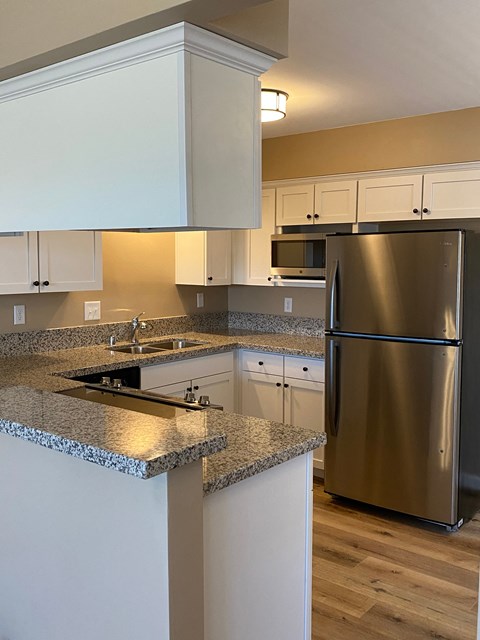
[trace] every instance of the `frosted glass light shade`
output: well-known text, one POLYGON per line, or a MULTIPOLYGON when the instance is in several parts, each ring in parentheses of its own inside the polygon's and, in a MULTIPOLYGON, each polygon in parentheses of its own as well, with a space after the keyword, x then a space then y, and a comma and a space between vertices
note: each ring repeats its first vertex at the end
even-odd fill
POLYGON ((282 91, 271 89, 261 89, 261 121, 264 122, 279 120, 286 116, 286 105, 288 97, 288 94, 282 91))

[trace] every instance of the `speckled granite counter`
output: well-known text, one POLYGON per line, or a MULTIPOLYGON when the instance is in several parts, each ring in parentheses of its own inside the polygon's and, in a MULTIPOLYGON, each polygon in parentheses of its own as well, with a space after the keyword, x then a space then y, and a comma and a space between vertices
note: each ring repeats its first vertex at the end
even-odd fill
POLYGON ((235 331, 227 335, 189 332, 182 335, 206 343, 184 351, 167 351, 156 354, 130 355, 110 351, 103 346, 87 347, 0 358, 0 387, 7 387, 0 390, 0 431, 137 477, 148 478, 205 456, 211 456, 204 460, 204 492, 211 493, 325 444, 324 434, 255 418, 213 411, 197 412, 172 420, 149 416, 50 393, 78 386, 70 377, 127 367, 168 362, 243 348, 300 356, 324 357, 324 341, 320 338, 279 334, 266 334, 235 331))

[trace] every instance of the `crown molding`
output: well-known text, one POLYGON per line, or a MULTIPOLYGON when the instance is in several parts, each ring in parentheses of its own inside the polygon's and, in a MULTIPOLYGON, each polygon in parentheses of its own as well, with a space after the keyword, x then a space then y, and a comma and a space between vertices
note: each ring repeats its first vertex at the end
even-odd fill
POLYGON ((134 38, 13 78, 0 82, 0 103, 17 99, 29 95, 147 61, 181 52, 191 53, 256 76, 265 72, 277 60, 271 56, 191 24, 184 22, 134 38))

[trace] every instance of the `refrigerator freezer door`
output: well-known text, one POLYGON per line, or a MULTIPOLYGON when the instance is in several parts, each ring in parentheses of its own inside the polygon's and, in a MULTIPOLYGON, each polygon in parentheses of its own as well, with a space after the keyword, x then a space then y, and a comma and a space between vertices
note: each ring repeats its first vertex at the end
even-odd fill
POLYGON ((333 336, 327 338, 326 385, 326 423, 327 439, 325 469, 325 490, 330 493, 450 525, 457 523, 458 470, 457 466, 459 441, 458 396, 461 346, 413 343, 333 336))
POLYGON ((455 230, 421 232, 332 236, 327 237, 327 306, 326 329, 343 332, 425 339, 461 340, 461 324, 464 233, 455 230))

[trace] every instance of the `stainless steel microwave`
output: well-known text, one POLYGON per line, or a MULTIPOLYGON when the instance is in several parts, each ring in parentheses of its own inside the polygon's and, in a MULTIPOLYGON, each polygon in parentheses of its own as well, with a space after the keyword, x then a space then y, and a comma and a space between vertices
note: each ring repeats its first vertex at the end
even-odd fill
POLYGON ((271 235, 271 275, 287 278, 302 278, 325 279, 326 267, 326 235, 321 233, 293 234, 271 235))

